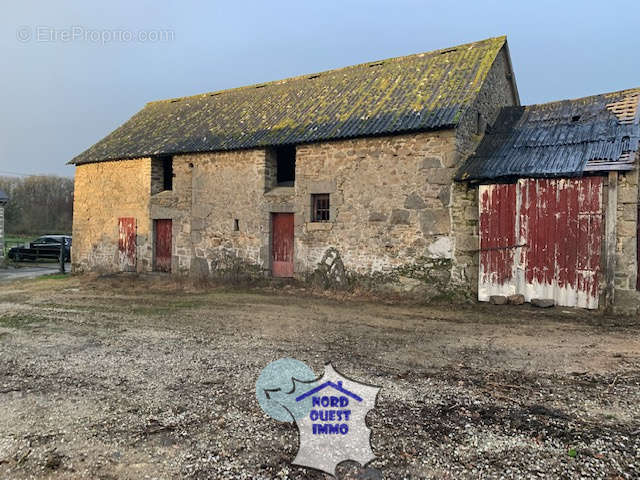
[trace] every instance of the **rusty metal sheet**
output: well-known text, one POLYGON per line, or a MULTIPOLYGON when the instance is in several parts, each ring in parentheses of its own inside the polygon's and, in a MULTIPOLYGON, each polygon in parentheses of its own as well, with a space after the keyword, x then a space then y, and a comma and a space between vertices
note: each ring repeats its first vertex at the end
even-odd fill
POLYGON ((154 267, 155 271, 171 273, 172 243, 172 219, 159 219, 154 221, 154 238, 155 242, 154 249, 154 267))
POLYGON ((602 205, 602 177, 586 177, 578 179, 521 179, 515 184, 482 186, 480 201, 480 224, 481 248, 502 245, 512 247, 498 253, 481 251, 480 260, 479 299, 487 301, 490 295, 507 295, 520 292, 528 302, 533 298, 553 298, 558 305, 597 309, 598 303, 603 214, 602 205), (512 222, 504 217, 507 211, 514 217, 512 222), (503 240, 495 239, 501 235, 505 235, 503 240))
POLYGON ((131 217, 123 217, 118 219, 118 259, 120 271, 136 271, 136 219, 131 217))
POLYGON ((456 179, 462 181, 510 180, 523 177, 538 178, 555 178, 580 177, 587 171, 631 170, 640 143, 640 88, 576 99, 529 106, 511 106, 502 108, 495 122, 478 147, 475 154, 469 157, 456 174, 456 179))
POLYGON ((272 273, 274 277, 292 277, 294 272, 293 262, 294 256, 294 215, 290 213, 274 213, 272 219, 272 273))

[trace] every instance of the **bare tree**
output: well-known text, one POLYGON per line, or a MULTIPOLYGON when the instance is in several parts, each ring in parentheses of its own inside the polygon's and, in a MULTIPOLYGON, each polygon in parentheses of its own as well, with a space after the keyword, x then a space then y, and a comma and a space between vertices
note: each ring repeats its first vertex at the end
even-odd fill
POLYGON ((47 175, 36 175, 23 178, 0 177, 0 190, 4 190, 9 195, 9 202, 5 208, 5 229, 7 234, 24 234, 71 233, 72 225, 73 197, 74 182, 72 178, 47 175))

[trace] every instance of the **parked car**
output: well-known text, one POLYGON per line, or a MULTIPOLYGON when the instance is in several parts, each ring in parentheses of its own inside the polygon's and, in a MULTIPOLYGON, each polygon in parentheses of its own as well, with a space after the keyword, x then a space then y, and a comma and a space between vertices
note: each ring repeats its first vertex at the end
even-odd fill
POLYGON ((12 260, 19 261, 23 260, 58 259, 60 254, 60 247, 64 248, 64 261, 70 261, 72 244, 72 237, 65 235, 44 235, 32 241, 26 246, 20 246, 11 248, 8 253, 8 258, 12 260))

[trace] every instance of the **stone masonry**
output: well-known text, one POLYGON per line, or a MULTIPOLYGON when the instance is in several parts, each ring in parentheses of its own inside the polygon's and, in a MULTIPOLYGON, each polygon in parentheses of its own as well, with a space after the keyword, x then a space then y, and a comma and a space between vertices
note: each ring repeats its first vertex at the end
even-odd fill
POLYGON ((151 249, 149 212, 151 179, 149 158, 133 160, 88 164, 76 169, 75 182, 73 228, 72 267, 74 271, 86 271, 90 270, 106 272, 119 271, 118 250, 118 217, 135 217, 137 224, 137 271, 146 271, 151 269, 151 249))
POLYGON ((637 271, 637 221, 639 189, 638 169, 630 172, 620 173, 618 179, 618 193, 616 231, 617 238, 616 251, 615 292, 614 300, 616 312, 628 314, 637 313, 640 302, 640 293, 636 291, 637 271))
POLYGON ((495 61, 474 105, 467 110, 456 129, 303 144, 296 147, 296 179, 294 187, 276 187, 274 153, 269 147, 237 151, 174 155, 173 160, 173 190, 163 191, 161 161, 149 158, 77 166, 73 260, 75 271, 94 269, 117 272, 118 217, 133 216, 137 221, 137 271, 153 270, 153 219, 172 219, 172 272, 226 278, 262 276, 269 273, 271 257, 271 213, 294 212, 294 269, 297 278, 335 286, 350 284, 389 288, 425 297, 461 293, 470 297, 476 288, 478 236, 477 217, 477 190, 452 182, 456 170, 481 139, 486 125, 493 122, 500 108, 518 101, 511 78, 504 49, 495 61), (330 222, 311 222, 311 194, 330 194, 330 222))
MULTIPOLYGON (((476 149, 483 137, 486 129, 494 123, 502 106, 508 106, 517 104, 518 95, 512 75, 506 50, 503 48, 494 62, 485 82, 473 106, 461 120, 456 132, 455 154, 446 164, 458 166, 476 149)), ((478 200, 478 188, 465 183, 453 183, 451 187, 451 218, 455 243, 454 254, 455 260, 452 271, 453 279, 460 284, 468 285, 473 293, 477 292, 479 261, 478 200)))

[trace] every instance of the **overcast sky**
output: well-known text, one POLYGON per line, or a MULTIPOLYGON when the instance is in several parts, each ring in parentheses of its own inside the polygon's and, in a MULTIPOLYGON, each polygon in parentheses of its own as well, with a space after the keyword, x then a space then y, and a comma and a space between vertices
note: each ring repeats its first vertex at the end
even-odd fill
POLYGON ((150 100, 201 93, 324 70, 374 60, 431 50, 507 34, 522 104, 538 103, 640 86, 640 1, 541 0, 521 2, 473 1, 330 1, 140 1, 25 1, 4 3, 0 20, 0 104, 0 173, 51 173, 73 177, 74 169, 64 163, 118 127, 150 100))

